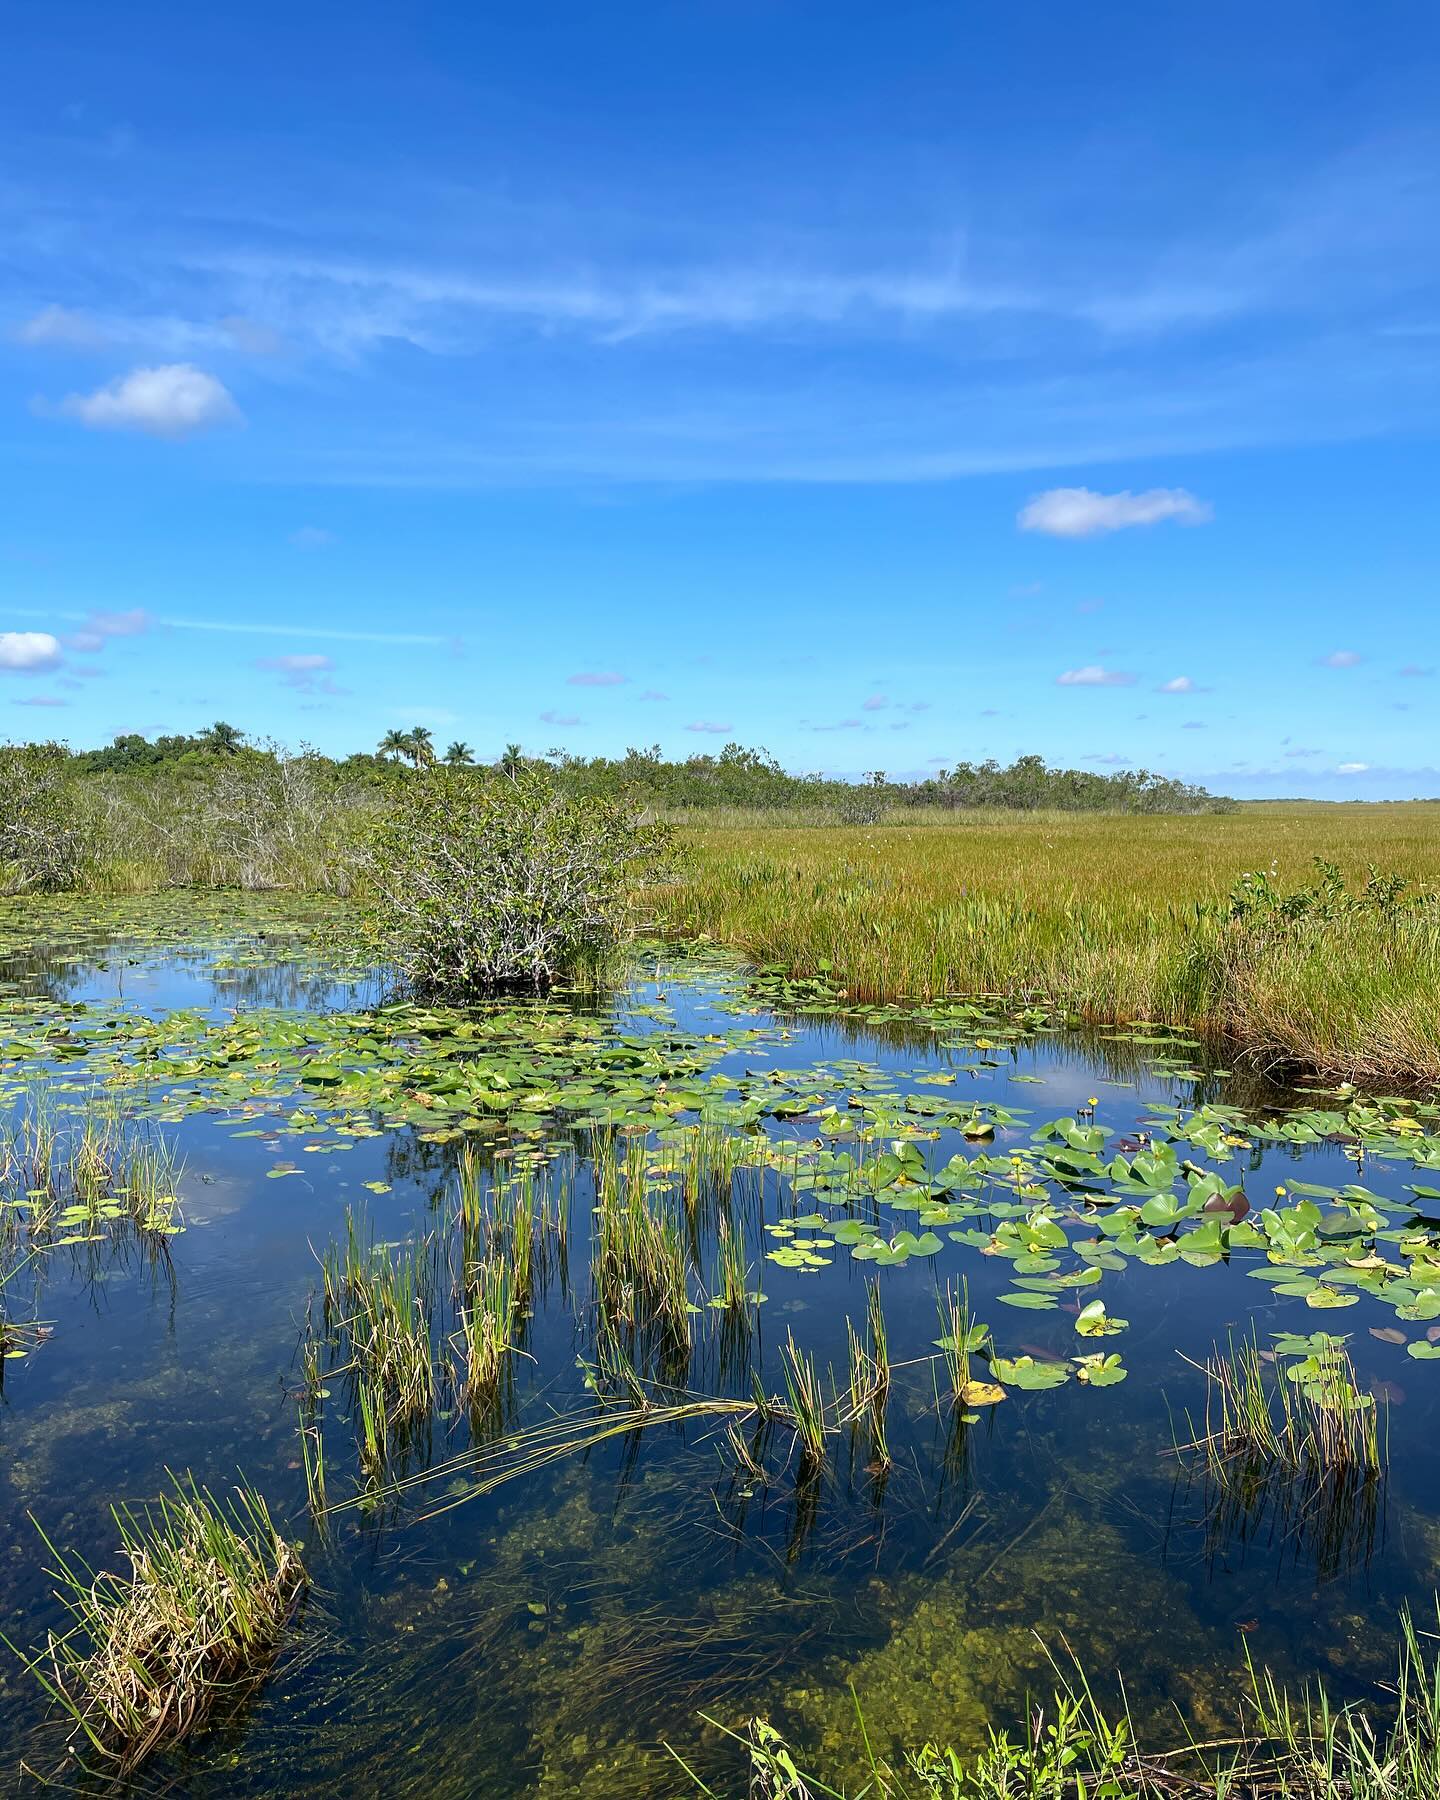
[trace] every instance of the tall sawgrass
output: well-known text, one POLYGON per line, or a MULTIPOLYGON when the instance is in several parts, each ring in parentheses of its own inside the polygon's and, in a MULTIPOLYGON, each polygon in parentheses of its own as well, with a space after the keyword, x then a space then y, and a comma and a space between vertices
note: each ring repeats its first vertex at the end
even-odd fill
POLYGON ((689 877, 665 896, 670 928, 727 942, 759 961, 826 978, 850 1000, 929 999, 951 993, 987 994, 1046 1005, 1059 1016, 1104 1021, 1145 1018, 1230 1031, 1264 1061, 1290 1060, 1346 1076, 1440 1079, 1440 928, 1434 907, 1395 918, 1367 910, 1299 922, 1294 929, 1257 931, 1231 918, 1227 896, 1242 870, 1274 866, 1278 883, 1302 880, 1315 857, 1329 856, 1360 877, 1369 862, 1397 870, 1425 888, 1440 885, 1440 807, 1249 807, 1237 814, 1166 818, 1040 814, 968 815, 944 829, 691 829, 689 877))

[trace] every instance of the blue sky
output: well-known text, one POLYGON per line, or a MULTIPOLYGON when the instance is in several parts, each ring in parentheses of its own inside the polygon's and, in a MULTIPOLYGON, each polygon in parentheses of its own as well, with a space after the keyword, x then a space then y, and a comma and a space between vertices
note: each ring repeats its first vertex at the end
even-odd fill
POLYGON ((1426 4, 980 6, 693 0, 623 6, 79 5, 53 0, 8 35, 0 127, 0 735, 101 743, 117 730, 191 729, 219 715, 255 733, 342 751, 414 722, 492 755, 507 741, 593 753, 658 742, 671 754, 763 743, 789 767, 908 772, 986 755, 1161 768, 1239 794, 1440 795, 1437 438, 1440 409, 1440 12, 1426 4))

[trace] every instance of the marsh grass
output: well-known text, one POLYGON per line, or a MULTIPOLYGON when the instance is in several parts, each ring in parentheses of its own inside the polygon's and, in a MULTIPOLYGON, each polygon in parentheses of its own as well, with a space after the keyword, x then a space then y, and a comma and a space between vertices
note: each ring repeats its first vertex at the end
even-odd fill
POLYGON ((192 1479, 173 1479, 173 1489, 147 1509, 112 1509, 129 1575, 92 1569, 78 1558, 65 1556, 41 1533, 54 1562, 57 1595, 73 1621, 67 1632, 54 1634, 28 1664, 72 1723, 71 1750, 87 1745, 99 1758, 102 1773, 127 1776, 155 1751, 192 1735, 220 1708, 230 1710, 248 1697, 268 1669, 306 1578, 297 1554, 275 1527, 261 1496, 246 1486, 221 1502, 192 1479))
POLYGON ((956 993, 1044 1004, 1057 1016, 1109 1022, 1136 1018, 1227 1031, 1264 1064, 1294 1063, 1354 1078, 1440 1080, 1440 925, 1433 910, 1399 921, 1365 909, 1275 933, 1234 927, 1227 900, 1242 871, 1275 868, 1277 883, 1304 881, 1316 856, 1331 858, 1362 883, 1368 863, 1399 871, 1424 889, 1440 887, 1440 807, 1416 804, 1366 808, 1312 805, 1248 807, 1227 815, 1174 817, 978 812, 926 829, 880 825, 864 830, 815 829, 784 821, 728 829, 699 824, 688 833, 689 873, 664 896, 671 929, 728 943, 761 964, 780 964, 800 977, 822 977, 852 1001, 926 1000, 956 993))

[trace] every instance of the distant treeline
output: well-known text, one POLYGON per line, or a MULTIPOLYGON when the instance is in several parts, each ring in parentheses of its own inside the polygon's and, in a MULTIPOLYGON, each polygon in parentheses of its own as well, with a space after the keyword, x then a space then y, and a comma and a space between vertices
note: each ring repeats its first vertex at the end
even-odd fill
MULTIPOLYGON (((993 760, 959 763, 921 779, 892 778, 877 769, 856 783, 822 774, 789 774, 767 752, 730 742, 716 754, 697 754, 681 760, 666 759, 659 747, 629 749, 623 757, 580 757, 556 750, 543 759, 527 758, 515 744, 492 764, 479 763, 468 745, 456 741, 442 752, 424 727, 388 732, 375 750, 338 759, 314 756, 314 763, 362 785, 381 785, 404 770, 437 762, 505 773, 542 760, 566 789, 591 794, 630 793, 664 809, 824 810, 853 823, 871 822, 893 807, 1177 813, 1229 810, 1235 802, 1209 794, 1204 788, 1142 769, 1110 772, 1049 767, 1039 755, 1022 756, 1006 767, 993 760)), ((119 735, 103 749, 72 754, 76 771, 134 773, 177 767, 198 773, 217 762, 284 757, 276 747, 253 743, 223 720, 194 735, 119 735)))

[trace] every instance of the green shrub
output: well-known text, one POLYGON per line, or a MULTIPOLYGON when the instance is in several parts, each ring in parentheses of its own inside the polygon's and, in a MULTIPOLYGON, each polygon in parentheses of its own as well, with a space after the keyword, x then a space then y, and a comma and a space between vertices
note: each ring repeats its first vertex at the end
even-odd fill
POLYGON ((379 948, 421 990, 455 995, 521 984, 539 987, 601 964, 630 928, 634 891, 645 879, 658 875, 671 838, 668 827, 653 824, 631 800, 565 794, 544 768, 519 768, 512 777, 484 777, 466 769, 435 767, 417 771, 371 831, 361 860, 373 901, 374 928, 379 948))
POLYGON ((76 886, 84 859, 85 835, 80 804, 67 752, 56 743, 0 747, 0 892, 59 891, 76 886))

